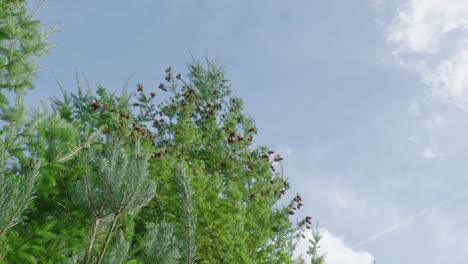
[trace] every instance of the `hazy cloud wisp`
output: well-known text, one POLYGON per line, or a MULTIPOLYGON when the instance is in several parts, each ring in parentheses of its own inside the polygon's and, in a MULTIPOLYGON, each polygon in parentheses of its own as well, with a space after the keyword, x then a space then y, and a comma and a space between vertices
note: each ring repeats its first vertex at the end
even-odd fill
POLYGON ((392 49, 393 54, 402 67, 417 73, 425 84, 430 98, 439 102, 454 104, 458 107, 465 108, 468 104, 468 47, 468 0, 410 0, 401 7, 398 14, 388 27, 386 39, 392 49))

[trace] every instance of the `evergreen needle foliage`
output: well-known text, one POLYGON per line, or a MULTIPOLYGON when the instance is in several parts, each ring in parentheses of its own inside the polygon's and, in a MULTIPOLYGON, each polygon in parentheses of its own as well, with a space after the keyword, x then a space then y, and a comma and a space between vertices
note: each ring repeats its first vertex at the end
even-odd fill
POLYGON ((24 141, 20 135, 23 131, 25 115, 24 106, 22 103, 23 95, 20 91, 17 98, 15 106, 3 109, 3 119, 5 126, 1 131, 3 136, 0 145, 0 238, 4 235, 6 231, 20 222, 25 217, 24 213, 28 208, 33 198, 34 189, 36 184, 39 173, 39 162, 33 158, 25 157, 22 145, 24 141))
MULTIPOLYGON (((47 41, 48 37, 54 30, 48 30, 37 20, 33 18, 34 12, 28 15, 25 0, 0 0, 0 89, 6 89, 17 92, 27 88, 33 88, 32 81, 38 68, 38 59, 49 51, 50 45, 47 41)), ((6 97, 0 93, 0 105, 4 105, 7 101, 6 97)))
POLYGON ((319 229, 314 229, 312 232, 312 239, 309 239, 310 246, 307 252, 311 259, 311 264, 323 264, 325 256, 321 255, 318 253, 318 249, 320 248, 319 244, 322 237, 322 236, 318 230, 319 229))
POLYGON ((178 206, 179 210, 177 216, 179 220, 178 223, 177 238, 183 238, 178 241, 178 249, 183 263, 191 264, 195 263, 196 257, 196 241, 195 237, 196 225, 196 217, 192 202, 192 190, 191 185, 185 173, 185 168, 182 167, 181 164, 177 164, 175 176, 176 188, 178 196, 178 206))
MULTIPOLYGON (((24 90, 31 87, 38 58, 48 51, 47 36, 51 33, 26 12, 26 0, 0 0, 0 116, 1 120, 0 169, 0 263, 151 263, 174 264, 217 263, 296 263, 292 256, 298 238, 311 223, 311 216, 295 223, 291 219, 302 206, 302 198, 297 194, 285 202, 285 194, 290 188, 289 180, 277 171, 283 158, 266 146, 254 146, 257 130, 253 118, 244 113, 242 100, 234 96, 223 69, 209 60, 204 64, 196 61, 188 65, 188 75, 175 74, 170 67, 165 72, 165 79, 156 87, 145 88, 140 82, 136 86, 136 91, 115 93, 100 85, 94 93, 89 86, 85 90, 79 81, 76 94, 63 91, 63 97, 51 99, 52 113, 40 108, 28 115, 23 103, 24 90), (10 105, 3 93, 5 89, 17 95, 17 101, 10 105)), ((315 254, 319 237, 315 237, 310 253, 315 254)), ((320 257, 312 263, 323 263, 320 257)))
POLYGON ((24 164, 16 173, 14 169, 8 168, 8 163, 7 159, 8 155, 3 146, 0 146, 0 237, 9 229, 19 223, 24 217, 24 211, 27 210, 33 198, 34 189, 39 172, 39 168, 38 163, 31 159, 30 164, 24 164))
MULTIPOLYGON (((93 222, 93 230, 87 251, 85 255, 86 262, 89 262, 93 251, 95 247, 95 240, 100 222, 109 219, 110 223, 98 256, 98 263, 101 263, 109 243, 116 228, 117 221, 122 217, 128 214, 132 214, 145 205, 151 200, 155 193, 155 182, 148 179, 148 169, 147 167, 149 155, 142 150, 139 142, 133 143, 130 149, 126 150, 123 142, 111 138, 103 150, 91 151, 92 152, 88 157, 91 171, 87 170, 83 180, 79 180, 76 185, 75 197, 76 203, 88 211, 93 222), (94 175, 89 175, 93 172, 97 173, 94 175)), ((126 244, 120 240, 117 245, 123 248, 126 244)), ((122 250, 117 251, 121 255, 122 250)))
POLYGON ((170 224, 164 222, 159 224, 147 224, 146 230, 148 230, 144 238, 141 243, 141 248, 142 260, 146 263, 175 264, 179 258, 178 248, 176 245, 176 241, 174 233, 174 227, 170 224))

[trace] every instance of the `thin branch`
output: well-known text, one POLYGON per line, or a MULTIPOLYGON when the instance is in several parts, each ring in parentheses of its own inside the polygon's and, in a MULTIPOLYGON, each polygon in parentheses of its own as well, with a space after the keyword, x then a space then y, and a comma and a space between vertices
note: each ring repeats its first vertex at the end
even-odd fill
POLYGON ((92 249, 94 245, 95 238, 99 224, 101 219, 100 218, 96 218, 94 224, 92 233, 89 246, 85 256, 85 262, 86 264, 89 263, 91 256, 92 249))
POLYGON ((86 142, 73 151, 61 158, 55 161, 51 161, 44 165, 49 165, 53 163, 54 162, 63 162, 69 159, 75 155, 84 148, 86 148, 90 147, 93 142, 94 138, 95 138, 101 134, 103 130, 103 125, 102 127, 98 129, 94 135, 86 142))
POLYGON ((108 231, 104 245, 99 255, 99 259, 97 264, 101 264, 106 250, 111 238, 113 232, 116 225, 116 223, 118 219, 119 214, 115 214, 111 225, 108 231))

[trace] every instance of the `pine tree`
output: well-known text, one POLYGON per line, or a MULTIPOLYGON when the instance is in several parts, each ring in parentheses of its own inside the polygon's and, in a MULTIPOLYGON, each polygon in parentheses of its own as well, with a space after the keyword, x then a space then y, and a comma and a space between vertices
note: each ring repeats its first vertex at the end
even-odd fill
MULTIPOLYGON (((27 11, 27 1, 23 0, 0 0, 0 89, 17 92, 24 90, 26 88, 33 88, 32 81, 38 68, 38 59, 47 53, 51 46, 47 40, 49 36, 53 31, 45 28, 40 21, 34 19, 35 11, 30 14, 27 11)), ((0 92, 0 106, 5 105, 8 101, 4 94, 0 92)))
POLYGON ((314 229, 312 232, 312 239, 309 239, 310 246, 308 251, 307 252, 311 259, 311 264, 323 264, 324 262, 325 256, 318 253, 318 249, 320 248, 319 244, 322 237, 318 229, 314 229))
POLYGON ((222 69, 209 62, 206 70, 202 64, 195 62, 189 66, 189 81, 185 82, 179 74, 175 75, 169 68, 166 73, 167 84, 159 84, 159 90, 172 92, 172 96, 155 106, 156 91, 145 92, 142 84, 137 84, 137 93, 117 95, 100 86, 96 95, 89 91, 85 92, 80 87, 77 94, 65 94, 63 99, 54 98, 54 109, 63 119, 76 124, 83 134, 102 130, 106 137, 120 137, 127 143, 139 139, 144 148, 152 154, 149 163, 150 178, 157 183, 156 196, 131 219, 127 219, 135 228, 131 233, 134 259, 155 259, 158 255, 148 253, 148 248, 173 256, 185 263, 293 263, 292 254, 296 239, 311 219, 307 218, 295 225, 288 218, 303 206, 299 194, 285 206, 281 207, 279 201, 290 187, 288 181, 274 170, 283 158, 265 147, 251 147, 256 130, 253 119, 242 113, 242 101, 232 96, 222 69), (167 242, 175 247, 176 251, 167 251, 165 245, 152 244, 144 235, 153 232, 168 238, 167 242), (167 226, 170 232, 161 232, 161 226, 167 226), (133 96, 138 102, 131 103, 133 96), (143 240, 145 246, 138 247, 143 240))
POLYGON ((51 31, 46 31, 42 25, 26 12, 26 0, 0 0, 0 87, 17 95, 17 101, 11 106, 3 92, 0 97, 1 118, 4 124, 0 131, 0 225, 1 261, 7 263, 279 263, 293 263, 292 255, 297 238, 310 224, 310 216, 295 224, 290 218, 302 207, 302 200, 299 194, 290 201, 283 201, 284 195, 290 188, 289 180, 277 171, 283 158, 265 146, 253 146, 257 130, 253 119, 244 113, 242 100, 234 96, 222 68, 209 61, 205 65, 196 61, 188 65, 188 75, 175 74, 170 67, 165 72, 165 81, 147 92, 141 83, 135 92, 116 94, 99 85, 96 93, 82 88, 79 82, 76 94, 63 91, 63 99, 52 98, 52 113, 41 107, 28 116, 22 100, 26 88, 31 88, 38 60, 50 47, 46 40, 51 31), (167 94, 160 99, 159 92, 167 94))
MULTIPOLYGON (((138 102, 131 104, 138 109, 136 117, 128 118, 128 113, 119 114, 124 117, 116 123, 121 124, 131 119, 132 133, 142 135, 151 140, 150 148, 154 155, 150 165, 159 187, 155 198, 147 208, 142 208, 141 219, 158 218, 162 221, 177 222, 178 194, 176 181, 173 176, 177 174, 174 167, 181 161, 187 161, 192 172, 189 178, 195 194, 193 203, 197 222, 196 242, 198 247, 198 260, 202 263, 290 263, 295 240, 302 226, 292 224, 288 217, 303 205, 299 195, 285 207, 279 206, 278 202, 289 188, 289 182, 275 171, 274 163, 280 163, 282 159, 279 155, 273 156, 271 151, 266 147, 252 148, 253 137, 257 131, 252 119, 242 113, 242 100, 231 96, 231 91, 222 69, 208 61, 206 70, 202 64, 195 62, 189 66, 188 82, 183 81, 180 74, 174 74, 170 68, 166 72, 166 82, 159 85, 161 92, 170 91, 172 96, 157 106, 153 103, 156 91, 146 94, 143 85, 139 83, 136 95, 138 102)), ((93 103, 103 117, 115 105, 104 96, 103 100, 97 100, 93 103)), ((110 124, 109 130, 117 134, 130 134, 121 127, 110 124)))
MULTIPOLYGON (((125 149, 124 143, 118 140, 110 138, 107 146, 102 150, 97 152, 93 151, 89 156, 89 165, 82 180, 77 181, 74 196, 77 204, 84 208, 89 214, 92 220, 93 225, 90 239, 85 256, 85 263, 90 263, 93 256, 93 251, 96 251, 97 264, 102 263, 106 251, 116 229, 119 218, 125 217, 127 215, 132 215, 151 200, 155 194, 155 182, 148 179, 148 171, 147 164, 149 156, 142 150, 139 142, 134 142, 129 150, 125 149), (102 243, 97 251, 96 238, 99 234, 100 223, 106 221, 110 223, 106 229, 105 236, 102 243)), ((124 255, 118 259, 125 258, 128 249, 125 245, 126 251, 119 250, 116 253, 124 255)))
POLYGON ((16 105, 9 113, 13 117, 6 119, 7 124, 3 131, 5 134, 0 143, 0 238, 11 228, 20 222, 24 217, 24 213, 28 208, 33 198, 33 195, 39 171, 39 162, 33 158, 25 157, 21 150, 21 146, 18 138, 21 131, 22 120, 24 119, 23 109, 21 102, 23 97, 19 95, 16 105))
POLYGON ((40 162, 34 152, 28 152, 26 144, 27 123, 26 112, 23 102, 24 88, 32 88, 32 80, 38 67, 37 60, 48 51, 50 45, 46 40, 51 31, 46 31, 39 21, 33 19, 33 14, 27 14, 26 1, 13 1, 1 0, 0 5, 0 117, 2 124, 0 131, 1 138, 0 149, 0 245, 2 249, 0 253, 0 261, 4 261, 3 256, 8 249, 6 241, 10 241, 6 238, 9 231, 25 219, 25 214, 30 208, 38 178, 40 162), (16 101, 11 105, 5 96, 5 91, 13 91, 16 96, 16 101))

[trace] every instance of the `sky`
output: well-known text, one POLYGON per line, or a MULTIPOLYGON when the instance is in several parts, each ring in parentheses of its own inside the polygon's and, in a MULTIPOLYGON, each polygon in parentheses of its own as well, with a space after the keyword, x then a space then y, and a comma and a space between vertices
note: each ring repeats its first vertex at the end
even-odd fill
MULTIPOLYGON (((246 112, 255 118, 259 133, 254 143, 271 146, 285 156, 284 173, 291 181, 292 191, 300 193, 305 203, 300 216, 311 214, 323 236, 321 251, 326 254, 326 264, 383 264, 440 263, 463 264, 467 260, 468 180, 468 54, 468 0, 323 0, 319 1, 175 0, 123 0, 77 1, 56 0, 45 2, 38 17, 48 25, 58 24, 59 31, 50 38, 58 45, 42 61, 35 89, 26 96, 31 108, 53 96, 61 95, 56 80, 67 90, 74 91, 76 73, 85 74, 92 86, 99 84, 113 90, 121 90, 126 82, 131 86, 141 81, 146 87, 155 86, 164 78, 164 69, 171 64, 176 72, 187 73, 186 64, 194 58, 201 59, 208 57, 223 65, 236 95, 243 98, 246 112)), ((306 243, 300 241, 297 254, 306 250, 306 243)))

